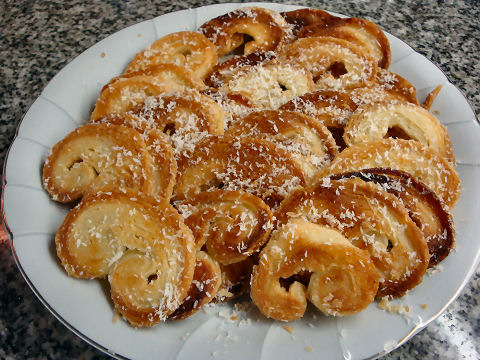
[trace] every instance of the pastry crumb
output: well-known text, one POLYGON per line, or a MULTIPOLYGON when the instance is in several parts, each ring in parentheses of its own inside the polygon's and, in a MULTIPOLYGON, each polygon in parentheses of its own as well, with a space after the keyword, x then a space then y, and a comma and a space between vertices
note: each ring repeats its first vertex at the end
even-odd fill
POLYGON ((291 334, 295 331, 294 330, 292 327, 285 325, 283 325, 282 328, 291 334))
POLYGON ((427 309, 428 305, 426 304, 421 304, 421 308, 424 310, 427 309))
POLYGON ((305 347, 305 351, 309 352, 313 352, 314 351, 313 348, 309 347, 311 346, 306 346, 308 347, 305 347))

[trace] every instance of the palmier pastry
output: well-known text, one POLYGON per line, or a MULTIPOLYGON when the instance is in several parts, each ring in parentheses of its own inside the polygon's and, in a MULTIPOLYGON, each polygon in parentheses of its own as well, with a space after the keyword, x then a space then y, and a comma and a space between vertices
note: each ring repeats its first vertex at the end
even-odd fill
POLYGON ((240 118, 247 115, 254 110, 254 103, 249 99, 245 96, 239 93, 226 93, 222 92, 217 89, 213 88, 209 88, 202 91, 202 93, 206 95, 216 102, 220 107, 224 109, 225 117, 225 127, 227 128, 234 122, 236 118, 240 118))
POLYGON ((400 296, 420 283, 428 265, 429 257, 427 244, 420 230, 411 219, 401 201, 396 197, 382 190, 374 184, 365 182, 358 179, 348 179, 333 181, 327 178, 314 186, 292 192, 289 197, 284 200, 275 215, 279 226, 286 223, 291 218, 301 217, 308 221, 337 229, 356 246, 368 251, 381 277, 378 296, 400 296))
POLYGON ((280 13, 291 27, 294 36, 298 36, 299 32, 306 27, 316 24, 321 23, 331 18, 338 18, 325 11, 319 9, 309 8, 306 8, 285 12, 280 13))
POLYGON ((237 55, 216 65, 205 81, 206 85, 216 88, 221 87, 226 81, 230 80, 235 73, 242 68, 247 67, 254 67, 277 59, 278 57, 277 53, 272 51, 267 52, 254 52, 247 55, 237 55))
POLYGON ((270 62, 262 63, 256 66, 248 66, 240 68, 238 71, 233 72, 231 76, 219 90, 226 92, 240 93, 250 99, 258 109, 275 109, 294 98, 302 95, 314 89, 314 85, 311 75, 302 68, 295 65, 274 61, 270 62))
POLYGON ((225 125, 225 112, 218 104, 207 96, 200 93, 194 90, 188 90, 178 93, 167 93, 145 99, 144 103, 131 110, 153 127, 157 128, 170 136, 176 156, 185 150, 192 150, 196 142, 208 134, 218 135, 223 134, 225 125))
POLYGON ((221 286, 217 292, 215 297, 212 301, 217 303, 222 302, 226 302, 239 297, 245 293, 248 290, 253 267, 252 256, 240 262, 224 265, 220 264, 222 280, 221 286))
POLYGON ((446 206, 447 210, 451 210, 460 196, 460 179, 453 165, 434 150, 415 141, 389 138, 377 141, 359 144, 346 148, 335 158, 329 166, 323 169, 316 175, 316 179, 320 179, 325 176, 345 172, 377 167, 401 170, 408 172, 432 190, 446 206))
POLYGON ((159 196, 170 198, 172 194, 177 172, 177 164, 174 155, 174 151, 167 136, 155 128, 150 128, 145 120, 132 113, 114 113, 92 121, 97 122, 126 126, 137 130, 146 144, 148 151, 152 157, 153 173, 153 179, 154 183, 153 192, 159 196))
POLYGON ((249 136, 262 137, 273 141, 294 156, 307 159, 306 163, 312 173, 317 171, 317 169, 329 164, 338 152, 336 144, 329 130, 319 122, 309 116, 296 112, 276 110, 263 110, 265 111, 255 112, 245 117, 238 120, 227 130, 226 135, 234 137, 245 136, 249 136))
POLYGON ((401 103, 381 104, 377 104, 365 105, 360 107, 352 114, 348 123, 344 130, 343 136, 345 143, 349 146, 364 142, 379 140, 385 137, 394 137, 406 139, 412 139, 431 147, 444 157, 451 162, 455 161, 450 139, 447 131, 443 125, 435 117, 422 107, 407 103, 401 103))
POLYGON ((208 137, 198 143, 193 152, 184 154, 178 159, 178 174, 174 198, 179 200, 191 197, 196 194, 219 187, 226 189, 241 189, 262 198, 270 206, 275 206, 292 190, 299 186, 305 186, 308 175, 304 173, 301 165, 288 153, 268 140, 249 137, 238 139, 227 137, 208 137))
POLYGON ((53 147, 45 162, 43 170, 43 185, 53 199, 60 202, 70 202, 80 198, 83 194, 94 193, 102 190, 107 191, 114 189, 122 191, 128 190, 152 193, 154 189, 153 170, 152 158, 147 149, 147 145, 138 132, 130 128, 116 125, 104 124, 87 124, 76 129, 53 147))
POLYGON ((286 24, 282 17, 271 10, 255 7, 245 7, 230 12, 210 20, 202 25, 199 29, 206 37, 215 44, 219 56, 226 55, 242 45, 244 54, 248 54, 256 51, 265 51, 276 50, 282 43, 286 35, 286 24), (244 34, 254 39, 244 44, 244 34))
POLYGON ((302 317, 306 309, 308 298, 319 310, 328 315, 336 315, 340 316, 354 314, 366 308, 374 299, 379 286, 379 275, 367 251, 359 249, 353 245, 337 231, 298 219, 294 219, 274 232, 269 242, 261 254, 259 264, 254 267, 251 285, 251 298, 263 314, 276 320, 291 321, 302 317), (307 287, 296 281, 287 290, 281 286, 280 279, 285 279, 303 271, 312 272, 307 287))
POLYGON ((65 269, 71 276, 88 279, 108 276, 113 301, 117 310, 134 326, 151 326, 168 317, 180 304, 186 296, 194 274, 195 260, 193 238, 192 234, 175 209, 166 201, 160 201, 142 194, 101 193, 86 197, 67 215, 55 238, 57 253, 65 269))
POLYGON ((281 51, 281 57, 287 61, 292 63, 297 64, 311 72, 315 82, 320 89, 331 89, 336 90, 340 88, 350 88, 362 86, 370 82, 375 78, 377 66, 375 62, 363 52, 362 48, 346 40, 326 36, 318 37, 301 38, 291 43, 284 46, 281 51))
POLYGON ((183 67, 172 64, 160 64, 142 71, 134 72, 114 78, 107 84, 103 88, 97 101, 91 116, 90 120, 94 120, 112 113, 116 113, 128 111, 137 105, 143 102, 147 97, 161 94, 165 92, 180 91, 188 88, 203 89, 205 86, 201 80, 196 77, 193 73, 183 67))
POLYGON ((300 38, 306 37, 329 36, 351 41, 361 47, 376 61, 378 66, 382 68, 388 68, 391 60, 391 54, 389 42, 382 30, 374 23, 365 19, 352 18, 325 17, 320 22, 309 25, 298 32, 297 36, 300 38))
POLYGON ((432 190, 428 189, 424 184, 418 181, 409 174, 402 171, 383 168, 374 168, 372 169, 366 169, 356 172, 351 172, 335 175, 330 178, 334 180, 345 178, 358 177, 364 181, 368 181, 373 182, 378 185, 384 190, 397 196, 402 202, 408 211, 410 216, 420 229, 426 239, 430 254, 429 267, 436 265, 448 255, 454 244, 454 231, 451 216, 448 212, 444 210, 441 202, 432 190))
POLYGON ((185 201, 178 208, 183 214, 187 225, 193 232, 197 249, 205 245, 209 255, 222 264, 226 265, 242 261, 260 249, 267 240, 273 225, 272 215, 269 207, 259 198, 251 194, 241 191, 215 190, 200 193, 185 201))
POLYGON ((136 54, 124 72, 129 73, 144 70, 150 67, 161 64, 170 63, 185 67, 193 72, 199 79, 204 79, 216 64, 218 60, 214 44, 201 33, 189 31, 184 31, 169 34, 157 40, 146 49, 136 54))
MULTIPOLYGON (((414 85, 404 78, 397 74, 385 69, 381 68, 377 68, 377 72, 376 76, 375 85, 378 85, 392 96, 397 98, 397 100, 409 102, 416 105, 420 105, 417 98, 417 90, 414 85)), ((359 105, 362 103, 358 102, 356 103, 359 105)))
POLYGON ((219 264, 206 253, 200 250, 196 255, 195 269, 191 285, 187 295, 180 306, 171 314, 169 318, 175 320, 182 320, 194 314, 205 304, 209 303, 215 296, 221 284, 222 279, 221 274, 221 270, 219 264))

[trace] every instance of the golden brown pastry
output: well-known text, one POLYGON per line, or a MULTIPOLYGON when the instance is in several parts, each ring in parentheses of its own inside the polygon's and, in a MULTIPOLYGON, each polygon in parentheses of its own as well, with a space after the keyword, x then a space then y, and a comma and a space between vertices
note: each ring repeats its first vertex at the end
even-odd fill
POLYGON ((299 219, 294 219, 274 232, 269 242, 260 255, 259 264, 254 267, 251 285, 251 298, 263 314, 276 320, 291 321, 302 317, 306 309, 308 299, 320 310, 325 314, 340 316, 353 314, 364 309, 374 300, 379 284, 379 276, 375 267, 367 252, 356 247, 337 231, 299 219), (286 279, 302 271, 312 272, 307 287, 296 281, 286 289, 281 286, 280 279, 286 279))
POLYGON ((224 109, 225 117, 225 128, 228 128, 231 124, 235 122, 235 119, 245 116, 254 110, 254 103, 249 99, 245 96, 239 93, 226 93, 222 92, 217 89, 213 88, 209 88, 202 91, 202 93, 206 95, 216 102, 220 107, 224 109))
POLYGON ((87 124, 76 129, 53 147, 45 162, 43 169, 43 183, 44 187, 53 199, 60 202, 70 202, 80 198, 85 194, 114 190, 125 191, 129 190, 150 193, 154 192, 153 161, 147 149, 147 145, 138 132, 130 128, 116 125, 104 124, 87 124))
POLYGON ((261 198, 270 206, 275 206, 295 188, 305 185, 308 175, 304 173, 301 165, 285 151, 268 140, 249 137, 238 139, 227 137, 219 137, 211 136, 200 141, 193 152, 183 154, 178 160, 178 175, 174 195, 175 200, 187 199, 203 191, 211 190, 217 187, 234 190, 244 190, 261 198))
POLYGON ((337 90, 340 88, 351 88, 363 86, 372 81, 375 77, 377 69, 376 63, 358 46, 350 42, 345 40, 327 36, 300 38, 291 43, 284 46, 281 51, 281 58, 288 62, 299 65, 309 71, 312 75, 314 81, 320 89, 328 89, 337 90))
POLYGON ((221 286, 217 292, 215 297, 212 301, 217 303, 222 302, 226 302, 239 297, 245 293, 249 289, 251 276, 253 265, 252 256, 244 260, 243 261, 227 265, 220 264, 222 280, 221 286))
POLYGON ((206 253, 200 250, 196 255, 195 269, 191 285, 186 297, 180 306, 171 314, 169 318, 175 320, 182 320, 196 313, 203 305, 209 303, 215 296, 222 282, 221 271, 219 264, 206 253))
POLYGON ((114 113, 102 118, 97 119, 92 122, 97 123, 105 123, 124 126, 132 128, 138 131, 145 142, 148 151, 152 158, 153 172, 153 193, 161 197, 170 198, 172 194, 177 173, 177 164, 174 155, 174 151, 168 138, 164 133, 154 128, 150 128, 145 119, 138 116, 132 113, 128 112, 126 113, 114 113))
POLYGON ((165 200, 159 200, 139 193, 101 193, 86 197, 71 211, 67 215, 55 238, 57 253, 65 269, 71 276, 87 279, 108 277, 111 288, 111 295, 117 310, 134 326, 151 326, 168 317, 178 307, 185 297, 192 281, 195 264, 195 253, 192 234, 175 209, 165 200))
POLYGON ((254 66, 245 66, 235 71, 226 79, 224 84, 219 89, 223 92, 228 92, 239 93, 250 99, 258 109, 275 109, 294 98, 302 95, 313 90, 315 85, 309 72, 296 65, 276 61, 264 62, 254 66))
POLYGON ((273 225, 272 215, 269 207, 259 198, 243 191, 214 190, 206 192, 202 192, 181 203, 175 204, 184 217, 187 225, 193 232, 197 249, 201 249, 205 245, 209 255, 220 263, 226 265, 242 261, 260 249, 264 245, 268 238, 273 225))
POLYGON ((104 86, 97 101, 91 116, 90 120, 94 120, 112 113, 119 113, 128 111, 139 104, 144 102, 147 97, 161 94, 165 92, 180 91, 190 88, 201 90, 205 87, 202 81, 195 76, 192 72, 183 67, 172 64, 160 64, 142 71, 134 72, 122 75, 112 79, 109 83, 104 86))
POLYGON ((420 230, 410 218, 407 211, 399 199, 374 185, 357 179, 347 179, 334 181, 327 178, 314 186, 292 192, 289 197, 282 202, 280 207, 275 214, 279 226, 286 223, 292 218, 301 218, 314 223, 330 227, 338 230, 357 247, 368 251, 380 275, 380 284, 377 296, 400 296, 420 283, 428 265, 429 257, 427 244, 420 230))
POLYGON ((357 18, 349 18, 327 17, 319 22, 308 26, 299 31, 297 35, 300 38, 306 37, 329 36, 338 38, 353 42, 364 49, 370 57, 376 61, 378 66, 387 69, 391 60, 391 54, 389 42, 382 30, 374 23, 365 19, 357 18))
POLYGON ((455 161, 451 142, 447 131, 437 118, 431 114, 425 108, 408 103, 396 103, 384 104, 376 103, 378 104, 365 105, 360 107, 352 114, 348 123, 345 128, 343 137, 346 144, 350 146, 360 143, 379 140, 386 137, 400 137, 406 139, 412 139, 432 148, 452 163, 455 161))
POLYGON ((215 66, 205 81, 206 85, 211 87, 218 88, 225 84, 229 80, 242 68, 247 67, 252 67, 267 63, 278 58, 277 53, 272 51, 264 52, 260 52, 256 51, 246 55, 236 55, 215 66))
POLYGON ((333 138, 329 130, 320 122, 306 115, 296 112, 276 110, 263 110, 265 111, 255 112, 238 120, 227 130, 226 135, 233 137, 252 136, 264 138, 272 141, 298 159, 298 161, 304 164, 306 173, 313 175, 316 171, 324 166, 329 164, 338 153, 337 147, 333 138))
POLYGON ((355 172, 349 172, 331 176, 331 180, 356 177, 368 182, 372 182, 376 184, 386 191, 393 194, 399 198, 408 211, 409 215, 422 232, 427 243, 430 255, 429 267, 436 265, 448 255, 454 244, 454 230, 451 215, 443 209, 443 205, 434 192, 406 172, 384 168, 374 168, 372 169, 365 169, 355 172))
POLYGON ((347 148, 338 155, 329 166, 319 171, 316 176, 317 180, 329 175, 375 167, 390 168, 404 171, 412 175, 434 191, 439 198, 445 205, 448 212, 452 209, 460 196, 460 180, 458 174, 452 164, 435 151, 428 147, 423 145, 416 141, 389 138, 377 141, 355 145, 347 148))
POLYGON ((247 7, 237 9, 208 21, 202 25, 199 29, 206 37, 215 44, 219 57, 230 53, 242 45, 244 54, 248 54, 256 51, 268 51, 277 49, 283 42, 286 36, 287 25, 284 20, 279 14, 267 9, 256 7, 247 7), (253 39, 244 43, 245 35, 253 39))
POLYGON ((130 73, 142 70, 161 64, 170 63, 184 67, 190 70, 200 79, 204 79, 216 64, 218 60, 214 44, 201 33, 189 31, 182 31, 169 34, 157 40, 146 49, 136 54, 126 69, 124 73, 130 73))
POLYGON ((311 25, 322 23, 326 20, 338 17, 331 15, 327 12, 319 9, 309 8, 301 9, 285 12, 280 13, 291 27, 294 36, 298 36, 298 33, 303 29, 311 25))

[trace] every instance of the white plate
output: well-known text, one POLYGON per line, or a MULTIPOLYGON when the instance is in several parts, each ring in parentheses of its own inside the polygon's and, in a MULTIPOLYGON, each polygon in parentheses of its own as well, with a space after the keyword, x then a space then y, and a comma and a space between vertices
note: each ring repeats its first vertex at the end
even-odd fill
MULTIPOLYGON (((425 277, 423 283, 397 302, 410 307, 409 319, 381 311, 374 303, 360 314, 343 318, 328 318, 310 311, 301 320, 288 324, 293 330, 292 334, 283 328, 283 323, 266 320, 254 310, 240 316, 251 319, 251 323, 225 321, 233 305, 221 305, 209 313, 201 312, 184 321, 163 323, 148 329, 134 329, 122 320, 114 322, 108 286, 99 281, 82 281, 68 277, 56 258, 53 237, 69 208, 51 201, 41 186, 41 169, 49 148, 80 124, 86 121, 101 88, 109 79, 121 73, 132 56, 159 37, 171 32, 196 29, 202 22, 241 6, 237 4, 223 4, 172 13, 128 27, 97 43, 75 59, 54 77, 28 111, 19 127, 17 136, 10 149, 5 167, 3 201, 4 213, 17 263, 28 284, 49 310, 72 331, 91 344, 120 358, 149 359, 171 359, 208 358, 249 359, 306 358, 353 359, 374 357, 398 346, 434 319, 455 298, 471 276, 480 258, 479 244, 476 238, 480 230, 480 222, 467 220, 479 218, 480 212, 479 192, 480 170, 478 156, 480 149, 480 129, 472 110, 462 94, 450 83, 439 69, 400 40, 388 34, 392 50, 391 70, 405 77, 418 88, 420 101, 437 85, 442 84, 443 88, 431 109, 440 111, 437 117, 450 131, 463 188, 462 196, 454 211, 457 235, 455 251, 441 264, 443 271, 425 277), (309 346, 314 352, 305 351, 309 346)), ((293 10, 292 5, 258 4, 279 11, 293 10)))

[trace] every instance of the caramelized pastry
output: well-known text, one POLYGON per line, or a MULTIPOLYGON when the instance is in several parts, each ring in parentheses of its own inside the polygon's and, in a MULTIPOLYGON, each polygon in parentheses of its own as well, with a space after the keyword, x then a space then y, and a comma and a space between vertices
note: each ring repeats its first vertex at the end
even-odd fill
POLYGON ((154 189, 153 170, 152 158, 148 152, 146 144, 137 131, 126 127, 106 124, 87 124, 76 129, 53 147, 45 162, 43 169, 43 186, 54 200, 65 203, 79 199, 82 195, 102 191, 118 190, 123 191, 129 190, 152 193, 154 189))
POLYGON ((317 180, 329 175, 375 167, 390 168, 404 171, 412 175, 432 190, 445 205, 447 210, 451 210, 460 196, 460 180, 458 174, 452 164, 435 151, 415 141, 389 138, 377 141, 354 145, 343 150, 332 162, 329 166, 319 171, 316 176, 317 180))
POLYGON ((112 79, 109 83, 104 86, 97 101, 91 116, 90 120, 94 120, 112 113, 117 113, 126 112, 144 101, 147 97, 161 94, 165 92, 180 91, 189 88, 202 90, 205 86, 201 80, 197 78, 194 74, 185 68, 172 64, 160 64, 142 71, 129 73, 112 79))
POLYGON ((183 31, 169 34, 157 40, 146 49, 136 54, 124 72, 129 73, 140 71, 161 64, 170 63, 184 67, 190 70, 200 79, 204 79, 216 64, 218 60, 214 44, 210 41, 201 33, 189 31, 183 31))
POLYGON ((438 85, 437 87, 428 94, 423 104, 421 105, 427 110, 429 110, 431 107, 434 101, 438 95, 442 88, 442 85, 438 85))
POLYGON ((198 143, 193 153, 184 153, 178 161, 178 174, 174 198, 178 200, 189 198, 203 191, 207 191, 219 187, 226 189, 247 191, 261 198, 270 206, 276 206, 291 190, 306 184, 307 176, 300 165, 288 153, 271 142, 266 140, 248 137, 238 139, 227 137, 208 137, 198 143))
POLYGON ((251 194, 241 191, 215 190, 206 192, 201 192, 176 206, 183 215, 187 224, 193 232, 197 249, 205 245, 209 255, 220 263, 226 265, 242 261, 260 249, 268 239, 273 223, 272 215, 269 207, 259 198, 251 194))
POLYGON ((217 89, 213 88, 209 88, 201 92, 206 95, 216 102, 220 107, 224 109, 225 117, 225 128, 228 128, 233 122, 234 124, 236 118, 240 118, 247 115, 254 110, 254 103, 249 99, 245 96, 239 93, 225 93, 221 92, 217 89))
POLYGON ((348 146, 366 142, 379 140, 386 137, 401 137, 405 139, 412 139, 432 148, 452 163, 455 161, 450 139, 447 131, 443 125, 435 117, 422 107, 407 103, 400 103, 380 104, 376 104, 361 106, 352 114, 348 123, 344 130, 343 138, 348 146))
POLYGON ((310 73, 295 65, 273 61, 253 66, 245 66, 232 73, 230 78, 219 89, 223 92, 228 92, 239 93, 250 99, 258 109, 275 109, 294 98, 302 95, 314 89, 314 84, 310 73))
POLYGON ((71 211, 67 215, 55 238, 57 253, 65 269, 71 276, 87 279, 108 277, 113 301, 117 310, 134 326, 151 326, 168 317, 178 307, 185 297, 192 281, 195 264, 193 237, 191 232, 173 207, 166 202, 141 194, 101 193, 86 197, 71 211))
POLYGON ((276 320, 291 321, 302 317, 306 309, 308 298, 319 310, 328 315, 342 316, 356 313, 367 307, 374 299, 379 286, 379 275, 367 251, 357 248, 336 230, 330 229, 299 219, 294 219, 274 232, 269 242, 261 254, 259 264, 254 267, 251 286, 251 298, 263 314, 276 320), (281 286, 280 279, 286 279, 302 271, 312 272, 307 287, 296 281, 287 290, 281 286))
POLYGON ((278 57, 277 53, 272 51, 267 52, 254 52, 247 55, 237 55, 216 65, 205 81, 205 85, 218 88, 225 84, 225 82, 231 79, 241 68, 258 66, 277 59, 278 57))
POLYGON ((376 61, 378 66, 387 69, 391 60, 391 54, 389 42, 382 30, 374 23, 365 19, 355 18, 349 18, 327 17, 318 22, 304 28, 296 34, 299 38, 308 37, 327 36, 334 37, 350 41, 363 48, 367 53, 371 57, 376 61))
POLYGON ((362 48, 346 40, 326 36, 318 37, 300 38, 293 42, 284 46, 281 51, 281 58, 288 62, 299 65, 309 71, 312 75, 315 82, 320 89, 332 89, 360 87, 372 81, 375 77, 377 69, 376 63, 363 52, 362 48))
POLYGON ((221 284, 221 270, 219 264, 206 253, 200 250, 196 255, 195 269, 192 282, 187 295, 180 306, 171 314, 169 318, 175 320, 182 320, 194 314, 205 304, 209 303, 215 296, 221 284))
POLYGON ((220 264, 222 280, 221 286, 217 292, 213 302, 219 303, 220 302, 226 302, 239 297, 245 293, 248 290, 253 266, 252 256, 240 262, 224 265, 220 264))
POLYGON ((292 192, 289 197, 282 202, 280 207, 275 214, 279 226, 286 223, 292 218, 299 217, 311 222, 337 229, 356 246, 369 252, 381 278, 377 296, 400 296, 420 283, 427 269, 429 256, 427 244, 420 230, 410 218, 407 211, 399 199, 374 185, 357 179, 347 179, 335 181, 326 178, 314 186, 292 192))
POLYGON ((395 170, 384 168, 375 168, 371 169, 366 169, 356 172, 349 172, 331 176, 331 180, 356 177, 368 182, 373 182, 386 191, 393 194, 399 198, 408 211, 410 217, 421 230, 428 245, 430 256, 429 267, 436 265, 448 255, 454 244, 454 230, 451 215, 443 209, 443 205, 433 191, 407 173, 399 170, 395 170))
POLYGON ((174 156, 174 152, 167 136, 158 130, 153 128, 149 128, 147 123, 144 119, 137 116, 132 113, 114 113, 102 118, 97 119, 92 122, 97 123, 104 123, 129 127, 138 131, 145 142, 148 151, 152 158, 153 172, 153 193, 161 197, 170 198, 174 188, 177 171, 177 164, 174 156))
POLYGON ((327 12, 319 9, 309 8, 301 9, 285 12, 280 13, 291 27, 294 36, 298 36, 299 32, 306 27, 316 24, 322 24, 325 20, 338 17, 331 15, 327 12))
POLYGON ((202 25, 199 29, 206 37, 215 44, 219 57, 230 53, 242 45, 244 54, 248 54, 256 51, 268 51, 277 49, 282 43, 286 35, 284 20, 277 14, 270 10, 257 7, 240 8, 210 20, 202 25), (244 43, 245 35, 253 39, 244 43))
POLYGON ((234 137, 249 136, 261 137, 274 142, 287 151, 293 156, 299 158, 305 165, 307 173, 313 173, 324 166, 330 163, 338 153, 337 147, 333 138, 329 130, 319 122, 312 118, 301 113, 295 112, 276 110, 263 110, 265 111, 255 112, 245 117, 238 120, 227 130, 226 135, 234 137))

